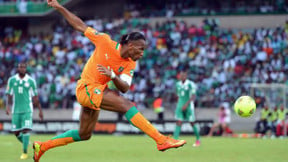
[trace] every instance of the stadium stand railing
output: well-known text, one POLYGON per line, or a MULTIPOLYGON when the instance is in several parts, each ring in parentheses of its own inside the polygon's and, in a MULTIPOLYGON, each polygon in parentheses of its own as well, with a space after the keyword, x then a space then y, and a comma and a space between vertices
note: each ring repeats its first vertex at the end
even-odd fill
MULTIPOLYGON (((53 11, 52 8, 47 5, 46 1, 40 2, 29 1, 27 2, 23 2, 26 4, 21 5, 22 2, 0 2, 0 17, 3 16, 42 16, 46 15, 52 11, 53 11), (22 6, 24 8, 22 12, 20 11, 22 6)), ((65 4, 72 0, 60 0, 58 1, 62 4, 65 4)))

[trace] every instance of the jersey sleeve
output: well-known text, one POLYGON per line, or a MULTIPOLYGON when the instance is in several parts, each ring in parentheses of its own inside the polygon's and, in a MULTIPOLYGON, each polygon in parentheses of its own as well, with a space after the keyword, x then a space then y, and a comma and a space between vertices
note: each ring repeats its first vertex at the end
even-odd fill
POLYGON ((136 63, 135 62, 131 62, 123 71, 120 75, 120 79, 126 81, 129 85, 129 87, 132 83, 132 79, 134 75, 134 71, 136 66, 136 63))
POLYGON ((30 94, 31 92, 32 96, 37 96, 38 94, 36 81, 33 79, 32 78, 30 82, 31 82, 30 94))
POLYGON ((191 95, 195 95, 197 90, 197 86, 194 82, 190 82, 190 86, 191 90, 190 93, 191 95))
POLYGON ((92 43, 93 41, 93 44, 97 45, 105 43, 109 43, 111 40, 110 36, 107 34, 99 32, 96 30, 90 27, 89 27, 85 30, 84 34, 92 43))
POLYGON ((135 66, 136 68, 136 63, 135 62, 131 62, 131 64, 130 62, 126 68, 123 68, 125 69, 121 72, 121 76, 123 74, 130 76, 132 78, 134 74, 135 66))
POLYGON ((12 79, 10 78, 9 77, 8 82, 6 89, 6 92, 4 93, 11 95, 13 94, 13 89, 12 84, 13 86, 12 81, 12 79))

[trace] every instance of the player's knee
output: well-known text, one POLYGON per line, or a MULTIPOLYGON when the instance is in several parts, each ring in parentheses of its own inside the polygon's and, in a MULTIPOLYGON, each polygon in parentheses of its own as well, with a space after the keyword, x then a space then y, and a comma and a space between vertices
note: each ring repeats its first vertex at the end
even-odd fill
POLYGON ((89 140, 91 138, 92 134, 80 134, 80 137, 82 141, 87 140, 89 140))
POLYGON ((92 134, 92 132, 85 131, 81 131, 80 129, 79 133, 79 137, 80 135, 81 140, 89 140, 91 138, 92 134))
POLYGON ((126 99, 125 98, 121 104, 120 109, 120 113, 125 114, 130 108, 134 106, 134 104, 130 101, 126 99))
POLYGON ((22 133, 24 134, 29 133, 30 130, 23 130, 22 133))
POLYGON ((15 137, 16 136, 19 136, 20 132, 14 132, 15 137))

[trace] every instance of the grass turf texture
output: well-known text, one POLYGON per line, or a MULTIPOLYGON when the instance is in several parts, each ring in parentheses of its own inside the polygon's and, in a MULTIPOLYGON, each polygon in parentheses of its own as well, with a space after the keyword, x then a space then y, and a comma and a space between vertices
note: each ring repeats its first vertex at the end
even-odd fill
MULTIPOLYGON (((287 152, 288 148, 287 144, 288 139, 276 139, 272 140, 268 139, 246 139, 214 137, 212 138, 202 138, 202 145, 197 148, 193 148, 192 145, 195 140, 195 137, 189 136, 181 136, 189 142, 184 147, 168 150, 165 153, 157 151, 156 146, 152 140, 144 136, 129 136, 95 135, 88 141, 75 143, 67 146, 56 148, 45 153, 41 160, 41 162, 113 162, 189 162, 193 161, 206 162, 281 162, 287 162, 288 156, 287 152)), ((20 160, 21 150, 22 146, 13 135, 0 135, 0 162, 19 162, 32 161, 32 145, 29 146, 29 159, 25 160, 20 160)), ((45 140, 50 139, 53 135, 32 135, 31 140, 45 140)))

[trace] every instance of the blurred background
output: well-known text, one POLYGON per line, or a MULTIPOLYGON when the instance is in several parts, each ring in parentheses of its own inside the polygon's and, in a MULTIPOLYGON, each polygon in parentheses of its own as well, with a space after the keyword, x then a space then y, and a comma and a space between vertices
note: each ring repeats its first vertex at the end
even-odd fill
MULTIPOLYGON (((231 111, 231 119, 230 128, 236 132, 253 132, 257 122, 260 118, 260 110, 266 105, 271 109, 283 107, 287 108, 288 64, 288 0, 282 0, 155 0, 151 1, 131 0, 61 0, 62 4, 84 20, 89 25, 100 31, 110 34, 113 39, 118 41, 122 35, 135 30, 143 32, 147 39, 148 47, 142 59, 138 61, 132 85, 128 93, 123 95, 135 103, 141 112, 155 124, 157 128, 164 132, 171 132, 174 128, 174 112, 176 104, 175 84, 178 72, 183 69, 188 69, 188 78, 197 83, 196 114, 202 128, 209 126, 218 121, 218 110, 224 102, 231 111), (233 111, 233 103, 240 95, 252 95, 256 100, 258 111, 249 119, 239 118, 233 111), (156 98, 163 98, 164 120, 158 121, 158 114, 154 112, 153 104, 156 98)), ((45 0, 0 0, 0 124, 0 131, 7 133, 10 129, 10 117, 5 114, 5 92, 8 78, 16 72, 17 64, 22 61, 28 62, 28 74, 36 79, 41 104, 44 109, 45 123, 37 123, 38 115, 34 112, 36 123, 34 127, 35 132, 53 133, 77 127, 77 117, 79 113, 79 105, 76 101, 75 94, 76 83, 82 69, 94 48, 88 39, 70 27, 60 14, 48 7, 45 0)), ((125 125, 114 125, 121 123, 122 117, 115 113, 102 111, 99 126, 95 128, 95 132, 113 133, 117 132, 134 133, 138 131, 125 125)), ((189 128, 184 126, 185 134, 193 131, 189 128)))

